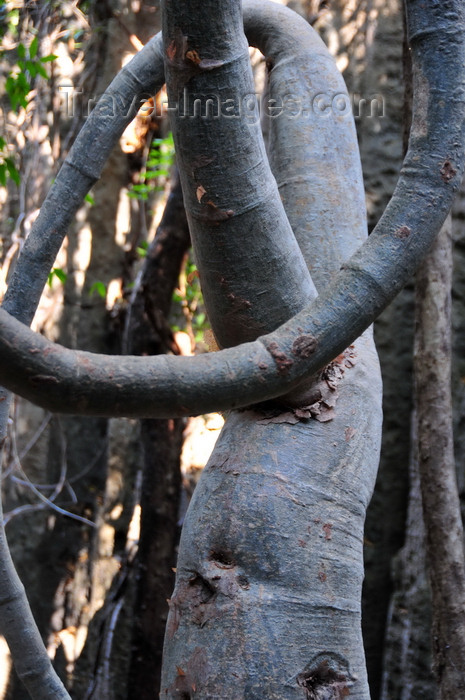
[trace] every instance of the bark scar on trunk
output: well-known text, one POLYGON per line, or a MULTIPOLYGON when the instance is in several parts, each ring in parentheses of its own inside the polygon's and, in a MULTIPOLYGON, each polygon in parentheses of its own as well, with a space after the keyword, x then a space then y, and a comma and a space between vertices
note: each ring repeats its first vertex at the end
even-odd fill
POLYGON ((446 159, 442 165, 440 171, 441 176, 444 182, 448 183, 454 178, 457 173, 457 169, 453 165, 449 159, 446 159))
POLYGON ((343 700, 350 695, 350 688, 356 680, 355 676, 351 674, 347 660, 338 654, 330 652, 324 652, 319 654, 308 664, 306 668, 295 677, 295 683, 300 687, 304 688, 306 692, 306 700, 343 700))
POLYGON ((317 339, 310 335, 300 335, 294 342, 292 348, 292 353, 298 357, 307 358, 311 356, 315 351, 317 347, 317 339))

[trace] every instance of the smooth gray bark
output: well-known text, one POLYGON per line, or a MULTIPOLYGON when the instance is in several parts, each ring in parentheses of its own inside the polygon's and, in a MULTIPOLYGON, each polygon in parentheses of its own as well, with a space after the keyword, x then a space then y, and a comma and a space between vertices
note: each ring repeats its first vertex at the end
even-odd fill
MULTIPOLYGON (((194 358, 189 369, 174 358, 164 359, 154 365, 162 385, 161 397, 166 403, 154 413, 135 396, 128 397, 127 410, 134 415, 185 414, 199 409, 194 407, 197 399, 200 409, 241 405, 280 394, 329 362, 360 334, 402 286, 430 244, 445 217, 463 170, 463 31, 463 4, 454 0, 426 7, 418 0, 408 2, 412 50, 416 64, 416 107, 410 149, 396 193, 377 230, 338 275, 332 286, 309 308, 284 325, 282 333, 266 337, 243 348, 224 351, 211 358, 194 358), (206 369, 207 375, 197 397, 192 382, 206 369), (182 393, 172 405, 174 370, 178 371, 177 390, 182 393), (237 382, 231 391, 230 380, 237 382)), ((50 403, 59 407, 57 394, 66 389, 61 383, 60 373, 38 364, 25 373, 25 383, 13 372, 22 373, 22 366, 15 366, 14 338, 9 337, 0 348, 2 355, 0 378, 12 388, 24 390, 31 396, 50 395, 50 403), (27 385, 33 377, 39 388, 27 385)), ((95 395, 93 406, 86 395, 94 386, 74 366, 74 389, 64 395, 68 410, 102 413, 110 409, 95 395), (70 401, 78 389, 78 405, 70 401)), ((126 413, 121 389, 125 381, 118 368, 113 368, 110 358, 103 358, 100 381, 95 373, 97 392, 107 391, 106 399, 115 402, 117 411, 126 413)), ((23 311, 17 313, 26 319, 32 315, 37 294, 54 260, 53 250, 59 238, 56 234, 53 245, 46 245, 41 268, 34 277, 38 280, 34 288, 22 288, 23 311)), ((44 349, 56 362, 63 351, 33 342, 22 356, 38 361, 37 352, 44 349)), ((127 368, 137 367, 141 371, 137 381, 142 389, 147 371, 152 372, 153 366, 148 359, 145 367, 128 358, 127 368)), ((3 329, 14 328, 15 338, 23 340, 24 329, 19 329, 4 310, 0 316, 3 329)), ((82 195, 95 177, 96 172, 78 164, 70 169, 83 172, 82 195)), ((62 196, 70 203, 71 192, 77 191, 73 177, 69 180, 62 174, 62 196)), ((39 250, 40 239, 31 235, 30 250, 39 250)), ((88 355, 76 355, 84 360, 90 370, 96 369, 88 355)), ((48 210, 62 210, 59 196, 48 210)), ((63 233, 60 222, 51 228, 52 233, 63 233)), ((157 391, 149 397, 152 404, 160 395, 157 391)), ((131 392, 136 388, 131 377, 131 392)), ((55 197, 59 190, 52 189, 55 197)), ((67 208, 65 220, 71 210, 67 208)))
POLYGON ((348 259, 366 239, 366 220, 364 191, 360 186, 362 174, 350 99, 345 83, 326 46, 309 24, 281 5, 264 13, 264 3, 253 0, 244 9, 247 34, 250 43, 259 48, 266 58, 268 86, 262 117, 268 121, 266 129, 269 135, 268 149, 270 164, 293 231, 305 258, 318 292, 325 288, 339 271, 342 261, 348 259))
MULTIPOLYGON (((408 20, 414 70, 414 114, 409 148, 396 191, 382 218, 370 237, 343 267, 327 290, 314 302, 282 327, 282 334, 257 340, 242 351, 229 350, 204 358, 190 358, 191 371, 178 365, 177 358, 158 358, 154 365, 160 373, 161 391, 151 392, 151 402, 160 400, 170 404, 166 385, 175 381, 169 372, 182 371, 177 385, 182 386, 184 395, 195 391, 191 381, 197 379, 199 366, 212 369, 198 395, 201 411, 248 403, 278 395, 327 363, 352 342, 373 320, 402 287, 432 243, 449 209, 463 172, 464 38, 462 31, 464 8, 458 0, 427 7, 418 0, 408 2, 408 20), (293 357, 292 345, 302 334, 316 340, 316 347, 309 357, 293 357), (233 390, 225 402, 223 397, 234 374, 240 370, 244 379, 244 391, 233 390), (278 355, 293 362, 284 373, 278 355), (268 348, 271 341, 274 352, 263 352, 263 342, 268 348), (262 365, 267 364, 267 369, 261 369, 252 358, 262 365), (213 390, 211 380, 218 380, 213 390)), ((8 347, 13 337, 24 346, 28 337, 31 344, 25 355, 41 347, 40 338, 36 349, 32 334, 22 332, 2 309, 0 313, 1 334, 4 338, 0 347, 11 366, 0 368, 0 380, 19 393, 60 410, 101 413, 106 400, 114 401, 115 391, 111 358, 94 359, 91 367, 100 398, 92 395, 91 382, 84 392, 92 397, 93 407, 80 389, 77 401, 73 401, 68 388, 59 378, 65 367, 54 368, 53 381, 41 382, 47 387, 28 386, 31 375, 51 376, 52 372, 34 358, 35 369, 23 376, 8 347), (59 400, 62 392, 66 400, 59 400)), ((80 367, 71 367, 67 382, 72 382, 76 393, 81 385, 80 367)), ((151 409, 131 406, 133 399, 128 395, 128 415, 164 415, 151 413, 151 409)), ((134 380, 120 378, 119 395, 127 383, 129 392, 134 390, 134 380)), ((179 399, 172 413, 186 413, 194 409, 188 405, 179 408, 179 399)), ((140 367, 135 380, 142 384, 145 369, 140 367)), ((147 373, 152 374, 153 360, 147 359, 147 373)), ((62 351, 55 349, 52 354, 55 360, 62 351)), ((66 361, 74 362, 70 355, 66 361)))
POLYGON ((196 395, 201 411, 244 405, 281 394, 329 362, 362 333, 403 286, 429 248, 449 209, 463 172, 464 36, 462 31, 464 6, 456 0, 425 8, 419 0, 408 2, 409 28, 414 66, 414 114, 409 148, 396 191, 382 218, 370 237, 343 267, 329 287, 310 305, 283 326, 280 334, 263 337, 239 351, 231 349, 203 358, 189 358, 190 370, 181 358, 146 359, 147 368, 128 358, 133 376, 122 377, 111 358, 75 355, 76 360, 65 352, 47 345, 48 359, 60 363, 60 368, 35 356, 25 372, 8 345, 17 341, 30 355, 45 346, 29 332, 19 329, 4 311, 0 311, 1 350, 9 364, 0 369, 0 380, 12 389, 39 403, 64 411, 102 414, 115 404, 115 414, 123 411, 122 402, 127 406, 128 415, 166 415, 163 411, 182 415, 194 410, 196 395), (158 372, 160 391, 150 384, 150 408, 145 399, 134 400, 134 384, 141 386, 154 371, 158 372), (296 357, 292 351, 294 342, 303 336, 307 338, 307 347, 316 345, 309 357, 296 357), (83 356, 93 374, 93 380, 84 387, 79 364, 83 356), (168 385, 182 387, 184 401, 174 398, 168 385), (195 390, 196 379, 205 369, 207 380, 195 390), (242 388, 230 389, 240 372, 242 388), (153 408, 154 402, 166 403, 166 407, 153 408), (292 360, 283 373, 283 360, 292 360), (39 376, 35 386, 30 384, 33 376, 39 376), (116 371, 120 387, 115 388, 116 371), (41 381, 44 376, 54 379, 41 381))
MULTIPOLYGON (((300 407, 291 413, 283 403, 231 413, 195 492, 184 523, 165 641, 161 697, 251 698, 354 697, 360 700, 369 698, 360 623, 361 584, 363 576, 362 548, 364 516, 377 471, 381 422, 381 383, 371 332, 367 332, 291 400, 300 407)), ((361 172, 352 115, 326 114, 320 129, 321 112, 309 117, 282 114, 270 123, 271 146, 280 144, 271 162, 282 188, 309 269, 317 273, 321 289, 366 236, 361 172), (338 153, 328 156, 338 138, 345 153, 338 168, 338 153), (328 240, 326 245, 319 240, 323 226, 328 240)), ((270 69, 270 100, 278 100, 284 90, 283 64, 296 100, 302 102, 326 88, 349 101, 344 84, 328 52, 305 21, 282 8, 275 12, 265 3, 252 3, 254 40, 264 52, 270 69), (272 24, 263 17, 265 7, 273 18, 272 24)), ((184 52, 218 57, 218 26, 228 25, 236 38, 241 28, 241 18, 215 9, 216 3, 203 2, 165 3, 167 52, 180 21, 189 26, 189 13, 196 17, 203 41, 190 33, 184 52)), ((176 113, 171 117, 175 142, 198 144, 197 160, 208 159, 212 126, 209 119, 188 120, 176 113)), ((259 274, 243 280, 257 325, 249 327, 249 335, 270 322, 269 303, 259 274)), ((235 148, 228 141, 229 123, 221 119, 215 127, 223 130, 223 141, 216 141, 215 155, 221 163, 232 149, 237 155, 236 170, 248 169, 241 158, 255 135, 244 129, 242 135, 234 131, 235 148)), ((229 299, 219 294, 215 299, 215 315, 210 315, 215 336, 240 341, 242 335, 228 309, 229 299)), ((263 237, 265 251, 272 252, 281 227, 270 229, 263 217, 246 222, 238 216, 243 238, 263 237)), ((241 237, 229 235, 228 247, 220 247, 223 269, 233 270, 242 250, 241 237)), ((227 173, 216 172, 216 191, 223 191, 231 222, 235 224, 235 190, 228 191, 227 173)), ((248 198, 260 201, 262 189, 272 190, 264 180, 246 182, 248 198)), ((216 84, 228 85, 234 80, 231 66, 217 66, 216 84)), ((274 270, 272 282, 286 292, 290 284, 284 269, 274 270)), ((177 147, 179 168, 191 172, 190 153, 177 147)), ((208 248, 213 232, 203 228, 196 233, 208 248)), ((199 209, 194 198, 184 197, 188 208, 199 209)), ((310 348, 305 338, 300 344, 304 353, 310 348)), ((199 89, 188 80, 189 91, 199 89)), ((261 255, 266 271, 268 257, 261 255)), ((201 258, 197 261, 204 280, 201 258)))
MULTIPOLYGON (((27 324, 32 320, 48 275, 70 223, 88 190, 99 176, 109 154, 126 125, 132 119, 146 95, 159 89, 164 81, 161 60, 158 61, 159 71, 153 69, 146 55, 153 58, 153 51, 157 52, 157 45, 153 42, 117 76, 87 121, 57 178, 28 239, 25 243, 2 305, 27 324)), ((10 647, 18 675, 33 698, 70 698, 63 685, 54 672, 33 618, 23 588, 12 563, 3 526, 0 531, 0 558, 2 573, 0 580, 0 628, 10 647)), ((0 453, 5 440, 10 401, 8 393, 0 387, 0 453)), ((0 504, 0 520, 3 521, 0 504)))
POLYGON ((170 115, 192 242, 210 320, 220 348, 252 340, 286 321, 316 296, 301 252, 294 236, 269 167, 261 132, 247 41, 243 32, 242 5, 237 1, 220 6, 191 4, 175 15, 169 2, 163 6, 163 27, 166 77, 170 115))
POLYGON ((380 418, 377 361, 367 337, 357 343, 356 353, 363 356, 341 382, 334 420, 325 424, 314 420, 294 424, 266 422, 259 411, 232 412, 195 492, 184 525, 177 568, 177 584, 172 598, 165 645, 161 697, 244 698, 318 698, 317 694, 349 690, 350 697, 367 699, 368 693, 360 625, 360 595, 363 572, 362 546, 364 515, 376 474, 380 418))

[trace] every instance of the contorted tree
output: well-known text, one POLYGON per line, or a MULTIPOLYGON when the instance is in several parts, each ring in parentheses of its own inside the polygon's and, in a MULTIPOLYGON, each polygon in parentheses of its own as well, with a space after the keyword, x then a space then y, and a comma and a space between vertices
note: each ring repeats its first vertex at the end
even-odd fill
MULTIPOLYGON (((381 384, 370 330, 322 371, 281 401, 231 413, 198 485, 184 524, 165 642, 161 697, 207 697, 282 698, 301 697, 320 688, 349 689, 358 697, 368 696, 360 626, 363 523, 376 472, 381 423, 381 384)), ((240 5, 226 2, 219 13, 209 3, 193 2, 180 14, 178 2, 164 2, 164 44, 169 106, 174 108, 172 121, 191 235, 212 326, 220 346, 235 345, 272 330, 314 297, 309 270, 319 291, 324 289, 341 266, 360 245, 366 234, 361 173, 348 96, 327 50, 308 25, 288 12, 274 12, 263 22, 262 2, 250 5, 252 40, 266 55, 270 72, 269 106, 277 106, 289 91, 302 114, 298 118, 285 103, 279 118, 270 111, 270 163, 277 181, 272 178, 255 110, 244 114, 254 90, 240 5), (185 96, 219 95, 224 114, 207 122, 186 115, 185 96), (227 179, 222 178, 224 163, 233 158, 227 179), (284 212, 280 194, 285 202, 295 237, 284 212)), ((269 361, 284 375, 295 357, 312 355, 316 339, 303 331, 296 337, 290 354, 284 354, 275 342, 268 343, 269 361)))
MULTIPOLYGON (((269 167, 251 99, 253 88, 239 2, 165 1, 163 51, 158 37, 146 47, 112 84, 76 143, 25 246, 0 314, 0 380, 10 389, 55 410, 98 415, 162 416, 195 414, 214 409, 231 409, 224 429, 186 516, 166 638, 162 697, 282 698, 369 697, 360 630, 363 521, 375 477, 381 418, 379 373, 369 326, 414 271, 443 222, 463 173, 464 132, 464 6, 459 0, 441 3, 407 0, 409 32, 414 62, 415 102, 410 145, 396 192, 377 228, 365 243, 364 208, 356 142, 344 86, 324 47, 302 20, 274 4, 249 0, 244 6, 244 22, 249 39, 266 54, 269 73, 269 167), (208 310, 222 352, 200 357, 113 358, 65 350, 32 333, 23 323, 29 323, 71 215, 96 177, 114 140, 135 111, 137 99, 162 84, 164 54, 170 107, 188 218, 208 310), (121 103, 137 96, 127 115, 109 114, 112 101, 121 103), (204 114, 191 117, 196 95, 210 103, 204 114), (295 108, 280 101, 292 93, 295 108)), ((26 631, 18 621, 29 614, 2 535, 2 579, 0 583, 0 626, 10 645, 19 671, 34 698, 69 697, 54 677, 29 616, 26 631)), ((0 406, 6 424, 6 399, 0 406)))

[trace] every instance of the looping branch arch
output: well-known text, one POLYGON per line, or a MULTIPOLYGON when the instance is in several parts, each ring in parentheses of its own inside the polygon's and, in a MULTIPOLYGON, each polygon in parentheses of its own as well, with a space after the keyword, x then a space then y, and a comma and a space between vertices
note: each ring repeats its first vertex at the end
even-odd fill
MULTIPOLYGON (((351 257, 321 295, 275 331, 241 347, 227 349, 207 357, 189 358, 112 358, 68 351, 46 341, 16 323, 12 315, 24 323, 30 322, 44 284, 46 271, 51 267, 72 215, 99 173, 112 146, 136 111, 135 94, 140 98, 164 83, 161 36, 155 37, 116 78, 88 120, 59 175, 25 246, 0 312, 1 352, 0 381, 8 388, 44 406, 59 411, 94 414, 163 416, 240 406, 281 395, 326 364, 365 330, 400 290, 428 250, 446 216, 463 174, 465 89, 463 71, 465 38, 459 30, 464 12, 463 3, 453 0, 435 6, 412 0, 407 3, 409 32, 414 70, 414 113, 409 146, 397 188, 384 214, 368 241, 351 257), (299 355, 293 352, 294 343, 303 336, 314 339, 314 352, 299 355), (131 108, 125 116, 120 109, 109 116, 109 104, 131 104, 131 108), (125 380, 117 365, 129 363, 135 379, 125 380), (276 359, 277 353, 289 359, 285 373, 276 359), (84 381, 81 370, 84 363, 91 371, 92 381, 84 381), (147 399, 133 400, 135 392, 142 391, 147 399), (44 235, 52 219, 53 236, 44 235), (108 400, 113 411, 102 408, 108 400), (96 141, 100 149, 91 148, 96 141)), ((245 29, 254 37, 264 4, 249 0, 244 3, 245 29)), ((266 5, 266 12, 271 12, 271 3, 266 5)))

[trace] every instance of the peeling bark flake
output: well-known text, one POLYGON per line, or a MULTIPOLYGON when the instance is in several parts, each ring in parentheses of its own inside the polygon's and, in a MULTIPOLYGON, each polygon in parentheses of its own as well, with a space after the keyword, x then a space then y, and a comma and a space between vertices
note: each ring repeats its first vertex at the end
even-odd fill
POLYGON ((176 49, 177 51, 176 45, 176 41, 172 40, 166 50, 167 56, 170 61, 173 61, 176 55, 176 49))
POLYGON ((220 222, 230 219, 234 214, 234 210, 221 210, 213 201, 209 200, 204 204, 206 205, 203 209, 199 217, 202 220, 206 222, 218 225, 220 222))
POLYGON ((257 424, 261 425, 276 424, 281 424, 285 423, 289 424, 294 425, 300 422, 300 418, 297 414, 297 411, 288 411, 276 413, 270 411, 270 415, 257 421, 257 424))
POLYGON ((251 302, 230 292, 230 293, 227 294, 227 298, 232 302, 233 302, 236 308, 240 309, 241 307, 243 308, 247 308, 247 309, 251 308, 251 302))
POLYGON ((290 368, 293 364, 293 360, 289 359, 284 352, 280 351, 277 343, 273 341, 274 342, 269 343, 267 347, 268 350, 272 356, 277 366, 278 372, 283 374, 288 372, 290 368))
POLYGON ((172 639, 176 633, 179 627, 180 621, 180 612, 177 606, 175 601, 172 599, 168 599, 167 601, 170 611, 170 616, 169 614, 166 630, 167 638, 172 639))
POLYGON ((188 49, 185 54, 185 59, 189 61, 202 70, 212 70, 220 67, 224 65, 224 61, 217 59, 201 59, 198 53, 195 49, 188 49))
POLYGON ((210 669, 206 650, 202 647, 196 647, 190 657, 184 663, 185 668, 176 667, 178 672, 174 682, 170 687, 166 688, 165 693, 167 697, 175 697, 181 700, 190 700, 196 692, 197 688, 205 685, 207 679, 210 674, 210 669))
POLYGON ((345 441, 348 442, 353 438, 357 431, 356 429, 350 426, 348 426, 345 431, 345 441))
POLYGON ((206 192, 205 188, 201 185, 200 184, 197 188, 196 193, 197 199, 200 204, 201 200, 206 193, 206 192))
POLYGON ((201 59, 197 51, 193 49, 191 49, 187 51, 185 55, 186 59, 197 65, 201 64, 201 59))
MULTIPOLYGON (((293 415, 300 420, 314 419, 322 423, 332 421, 335 416, 335 409, 338 398, 338 386, 344 375, 346 370, 355 366, 356 358, 353 345, 348 348, 323 369, 319 377, 315 379, 312 386, 305 391, 300 400, 302 404, 292 409, 293 415)), ((313 336, 301 336, 294 344, 298 343, 298 352, 308 353, 313 344, 308 340, 313 336), (300 340, 305 337, 305 341, 300 340)), ((297 354, 294 347, 292 353, 297 354)))
POLYGON ((322 528, 325 534, 325 540, 331 540, 332 538, 332 530, 333 524, 331 523, 325 523, 322 528))

